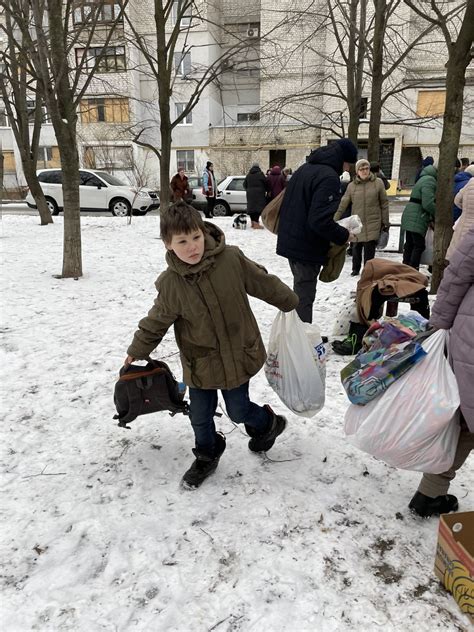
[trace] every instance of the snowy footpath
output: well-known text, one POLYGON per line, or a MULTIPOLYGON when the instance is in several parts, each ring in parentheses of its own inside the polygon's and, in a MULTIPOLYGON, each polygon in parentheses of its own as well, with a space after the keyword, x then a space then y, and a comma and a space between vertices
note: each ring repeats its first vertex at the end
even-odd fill
MULTIPOLYGON (((287 411, 270 388, 262 370, 251 382, 251 397, 259 403, 267 402, 289 418, 288 428, 266 457, 248 452, 248 437, 224 415, 216 423, 227 436, 227 449, 215 474, 197 492, 181 491, 178 482, 192 460, 193 435, 187 417, 158 414, 137 419, 130 430, 118 428, 114 420, 113 387, 139 318, 146 314, 155 297, 154 280, 165 264, 158 217, 133 218, 82 217, 84 277, 79 280, 54 278, 61 270, 63 217, 57 217, 53 226, 40 228, 37 217, 4 215, 2 245, 2 480, 1 631, 226 632, 434 631, 469 630, 469 622, 433 575, 438 521, 415 519, 406 508, 421 475, 394 469, 353 448, 344 438, 343 419, 348 402, 338 376, 348 359, 328 351, 326 406, 314 419, 302 419, 287 411)), ((275 236, 266 231, 234 231, 231 218, 216 219, 230 244, 240 245, 245 253, 292 285, 287 261, 275 255, 275 236)), ((314 317, 324 334, 331 336, 334 321, 357 279, 351 278, 349 258, 339 282, 319 285, 314 317)), ((452 485, 462 511, 473 510, 474 473, 472 456, 452 485)), ((266 343, 277 309, 252 298, 251 302, 266 343)), ((171 330, 153 356, 167 360, 178 379, 182 376, 171 330)))

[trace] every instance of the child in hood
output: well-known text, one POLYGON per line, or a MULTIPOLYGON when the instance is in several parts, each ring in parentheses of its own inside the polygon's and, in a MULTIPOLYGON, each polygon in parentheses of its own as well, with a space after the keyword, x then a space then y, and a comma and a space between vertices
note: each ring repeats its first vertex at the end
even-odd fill
POLYGON ((161 236, 168 251, 166 257, 168 268, 158 277, 156 284, 158 295, 148 315, 139 322, 139 327, 127 352, 126 366, 136 359, 146 359, 161 341, 168 329, 173 325, 183 368, 183 380, 189 388, 190 418, 195 436, 194 461, 183 477, 183 487, 196 488, 215 470, 227 444, 224 435, 215 431, 214 416, 217 405, 217 390, 221 390, 230 419, 236 423, 244 423, 250 438, 249 449, 254 452, 268 451, 286 427, 286 418, 275 414, 269 405, 260 406, 249 399, 249 381, 264 364, 266 353, 256 320, 249 304, 248 295, 259 298, 285 312, 291 311, 298 303, 298 296, 275 276, 269 275, 263 267, 247 258, 239 248, 226 245, 223 232, 216 226, 202 220, 199 212, 181 201, 161 214, 161 236))

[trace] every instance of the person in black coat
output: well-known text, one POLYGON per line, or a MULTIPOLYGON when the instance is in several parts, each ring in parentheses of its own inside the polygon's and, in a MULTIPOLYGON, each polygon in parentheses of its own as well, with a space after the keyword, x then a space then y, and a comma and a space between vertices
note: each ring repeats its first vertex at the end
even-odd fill
POLYGON ((348 230, 336 223, 333 218, 340 202, 340 176, 344 170, 349 170, 349 165, 355 163, 357 156, 357 147, 348 139, 340 139, 328 145, 321 147, 311 153, 306 163, 297 169, 288 183, 280 210, 279 227, 277 243, 277 254, 288 259, 294 280, 294 291, 299 296, 300 302, 296 310, 302 321, 311 323, 317 280, 321 268, 327 261, 327 255, 331 242, 340 245, 347 243, 352 237, 348 230))
POLYGON ((263 229, 263 227, 259 222, 260 215, 267 202, 267 193, 269 190, 269 182, 257 163, 254 163, 244 180, 243 186, 246 190, 247 204, 247 212, 250 216, 251 222, 251 227, 255 229, 263 229))

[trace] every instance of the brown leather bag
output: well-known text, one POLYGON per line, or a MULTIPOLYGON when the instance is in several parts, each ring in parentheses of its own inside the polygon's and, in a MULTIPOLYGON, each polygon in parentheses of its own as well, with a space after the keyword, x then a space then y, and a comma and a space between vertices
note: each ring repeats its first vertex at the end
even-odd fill
POLYGON ((279 217, 281 205, 284 197, 285 189, 273 199, 266 205, 261 214, 260 218, 264 226, 270 231, 274 234, 278 234, 279 221, 279 217))

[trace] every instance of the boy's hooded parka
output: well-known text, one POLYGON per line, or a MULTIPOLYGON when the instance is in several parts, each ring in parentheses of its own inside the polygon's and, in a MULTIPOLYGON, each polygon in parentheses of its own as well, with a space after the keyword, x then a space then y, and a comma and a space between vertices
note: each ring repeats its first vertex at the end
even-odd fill
POLYGON ((459 389, 461 410, 471 433, 474 432, 474 282, 474 228, 471 228, 464 236, 452 256, 449 264, 445 270, 430 317, 430 324, 438 328, 450 329, 449 352, 459 389))
POLYGON ((156 280, 158 295, 148 315, 140 321, 139 328, 127 353, 137 359, 145 359, 160 342, 170 326, 174 324, 175 337, 180 351, 185 383, 189 386, 204 389, 233 389, 243 384, 258 372, 263 365, 266 357, 265 348, 254 316, 250 308, 247 294, 261 299, 286 312, 295 308, 298 303, 298 296, 274 275, 270 275, 263 267, 250 260, 236 246, 226 246, 223 232, 213 224, 206 222, 205 249, 203 257, 197 265, 190 265, 183 262, 170 250, 166 256, 168 267, 156 280))
POLYGON ((339 220, 348 206, 352 205, 351 214, 359 216, 363 225, 362 230, 357 236, 357 242, 366 242, 379 239, 383 227, 389 228, 389 204, 383 181, 371 172, 369 176, 365 181, 356 176, 354 181, 350 182, 342 199, 334 219, 339 220))
POLYGON ((311 153, 306 163, 297 169, 287 184, 285 195, 281 204, 277 246, 277 254, 293 260, 315 264, 326 264, 328 259, 327 255, 331 242, 341 246, 348 241, 349 231, 334 222, 333 218, 340 202, 340 176, 343 171, 344 157, 343 150, 337 142, 317 149, 311 153))
POLYGON ((411 193, 410 199, 404 210, 402 215, 401 226, 403 230, 420 234, 425 236, 429 223, 435 220, 435 202, 437 183, 437 171, 434 166, 430 165, 422 170, 420 179, 415 184, 411 193))

